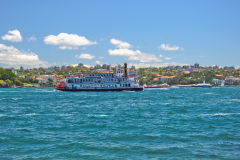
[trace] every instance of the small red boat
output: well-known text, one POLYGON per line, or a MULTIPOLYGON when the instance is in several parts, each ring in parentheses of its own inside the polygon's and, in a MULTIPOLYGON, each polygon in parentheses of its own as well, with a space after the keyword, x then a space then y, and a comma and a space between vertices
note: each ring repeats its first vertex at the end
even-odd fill
POLYGON ((145 84, 144 89, 157 89, 166 88, 170 88, 171 86, 167 84, 161 84, 159 85, 146 85, 145 84))
POLYGON ((67 87, 66 86, 65 82, 59 82, 61 83, 57 84, 56 89, 59 90, 63 90, 67 87))

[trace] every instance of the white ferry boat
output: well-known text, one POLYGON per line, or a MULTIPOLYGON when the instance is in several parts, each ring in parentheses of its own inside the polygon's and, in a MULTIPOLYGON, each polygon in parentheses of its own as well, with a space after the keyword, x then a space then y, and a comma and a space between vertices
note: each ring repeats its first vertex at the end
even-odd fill
POLYGON ((202 83, 200 83, 196 85, 192 85, 192 87, 199 88, 211 88, 213 86, 211 84, 205 83, 205 81, 202 83))
POLYGON ((88 73, 84 76, 86 77, 78 78, 80 77, 74 78, 68 77, 65 82, 63 82, 57 85, 56 89, 58 90, 65 91, 142 91, 143 87, 139 85, 137 77, 128 77, 127 70, 127 64, 125 63, 124 65, 125 69, 124 73, 121 71, 117 71, 117 73, 88 73))

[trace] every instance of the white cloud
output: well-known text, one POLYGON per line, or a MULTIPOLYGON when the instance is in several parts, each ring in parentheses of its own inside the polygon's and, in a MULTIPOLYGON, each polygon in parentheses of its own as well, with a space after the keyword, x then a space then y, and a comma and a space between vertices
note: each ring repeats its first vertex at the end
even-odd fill
POLYGON ((38 39, 34 36, 32 36, 28 38, 29 43, 31 41, 36 41, 38 39))
POLYGON ((76 55, 75 56, 76 58, 83 59, 93 59, 95 56, 92 55, 87 53, 82 53, 84 54, 76 55))
POLYGON ((133 56, 139 53, 141 52, 139 50, 133 51, 135 50, 125 49, 115 49, 111 50, 112 49, 108 50, 109 54, 113 56, 133 56))
POLYGON ((128 49, 132 46, 129 43, 125 42, 115 39, 111 39, 110 42, 115 45, 116 45, 117 49, 109 49, 108 51, 109 55, 116 56, 127 56, 129 61, 130 60, 131 60, 143 62, 159 62, 163 61, 161 59, 157 57, 153 54, 144 53, 139 50, 136 50, 128 49))
POLYGON ((117 48, 124 49, 130 48, 132 46, 127 42, 126 42, 112 38, 110 41, 111 43, 112 44, 117 46, 117 48))
POLYGON ((130 56, 128 59, 130 60, 134 60, 142 62, 161 62, 162 60, 155 56, 156 55, 150 54, 139 52, 137 52, 137 55, 130 56))
POLYGON ((188 65, 190 64, 186 64, 180 63, 172 62, 170 63, 160 63, 162 64, 158 63, 150 63, 152 64, 146 63, 138 63, 132 64, 134 63, 127 64, 130 66, 135 66, 136 68, 140 68, 155 67, 160 67, 175 66, 181 66, 188 65))
POLYGON ((171 46, 168 44, 161 44, 160 47, 162 50, 168 51, 172 51, 183 50, 183 48, 175 45, 171 46))
POLYGON ((54 45, 59 46, 59 48, 63 50, 67 49, 71 50, 74 49, 78 49, 79 46, 92 45, 97 43, 92 41, 91 41, 86 38, 87 37, 81 36, 76 35, 78 34, 59 33, 57 36, 53 35, 46 36, 44 39, 44 42, 49 45, 54 45))
POLYGON ((105 58, 101 56, 100 58, 99 56, 99 59, 103 59, 105 58))
POLYGON ((29 52, 21 51, 16 48, 12 46, 8 46, 3 44, 0 44, 0 65, 4 66, 5 67, 18 67, 22 66, 30 68, 31 67, 49 66, 48 65, 48 63, 44 61, 40 61, 38 55, 32 52, 29 52))
POLYGON ((101 64, 101 62, 100 61, 96 61, 96 64, 101 64))
POLYGON ((115 49, 111 50, 112 49, 108 50, 109 54, 113 56, 127 56, 129 60, 133 60, 143 62, 161 62, 161 59, 160 59, 154 55, 153 54, 143 53, 139 50, 122 49, 115 49))
POLYGON ((167 60, 171 60, 173 58, 169 57, 165 57, 164 59, 167 60))
POLYGON ((9 30, 11 31, 7 31, 9 32, 5 35, 1 37, 4 41, 5 40, 13 42, 21 42, 22 41, 22 37, 19 30, 9 30))

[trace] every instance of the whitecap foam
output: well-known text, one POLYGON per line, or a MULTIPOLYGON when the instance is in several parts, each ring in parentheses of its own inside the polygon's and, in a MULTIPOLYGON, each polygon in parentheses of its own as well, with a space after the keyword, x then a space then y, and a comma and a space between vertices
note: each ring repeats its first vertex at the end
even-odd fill
POLYGON ((208 95, 214 95, 216 93, 210 92, 204 94, 208 95))
POLYGON ((59 114, 59 116, 71 116, 73 114, 59 114))
POLYGON ((0 118, 1 117, 5 116, 5 114, 0 114, 0 118))
POLYGON ((11 99, 16 101, 17 100, 23 99, 21 98, 11 98, 11 99))
POLYGON ((240 113, 214 113, 212 114, 200 114, 200 116, 222 116, 235 115, 240 115, 240 113))
POLYGON ((231 99, 231 101, 236 102, 240 102, 240 99, 231 99))
POLYGON ((88 116, 99 117, 106 117, 110 115, 106 115, 102 114, 100 115, 90 115, 88 116))
POLYGON ((40 115, 42 114, 33 113, 24 114, 27 116, 33 116, 40 115))
POLYGON ((94 116, 105 117, 110 115, 96 115, 94 116))

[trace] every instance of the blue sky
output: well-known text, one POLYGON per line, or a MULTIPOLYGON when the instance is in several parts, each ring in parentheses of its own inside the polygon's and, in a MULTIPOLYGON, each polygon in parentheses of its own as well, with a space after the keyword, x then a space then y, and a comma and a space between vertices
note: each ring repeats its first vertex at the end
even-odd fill
POLYGON ((132 64, 144 66, 152 65, 153 66, 172 64, 192 64, 197 62, 201 65, 238 66, 240 65, 240 0, 203 0, 199 1, 183 0, 149 0, 145 1, 137 0, 124 0, 118 1, 110 0, 80 1, 75 0, 61 1, 57 0, 45 1, 39 1, 21 0, 23 1, 2 0, 0 3, 0 66, 6 67, 59 65, 83 63, 89 65, 95 65, 96 63, 121 64, 125 62, 132 64))

